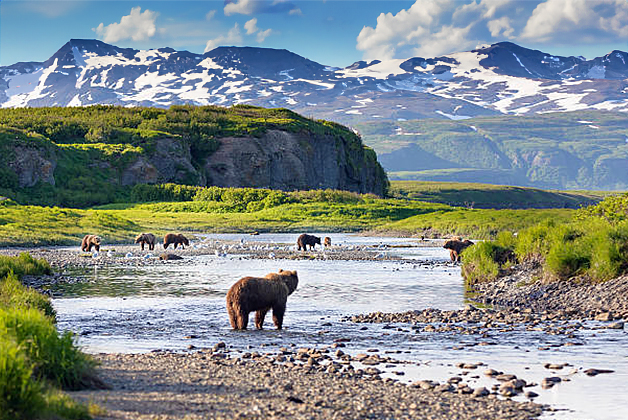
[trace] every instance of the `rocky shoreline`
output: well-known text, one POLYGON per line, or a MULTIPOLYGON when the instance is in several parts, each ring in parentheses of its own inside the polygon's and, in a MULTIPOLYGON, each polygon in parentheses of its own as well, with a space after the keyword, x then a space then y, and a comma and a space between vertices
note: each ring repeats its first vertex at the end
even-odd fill
POLYGON ((486 393, 473 393, 450 384, 442 386, 424 386, 420 383, 409 386, 392 380, 383 380, 373 371, 365 370, 361 373, 352 373, 350 369, 336 368, 330 363, 324 364, 320 353, 294 352, 286 349, 283 355, 271 356, 246 354, 239 357, 231 357, 222 351, 209 349, 186 354, 167 353, 163 352, 131 355, 105 354, 96 357, 101 363, 100 371, 112 390, 74 392, 70 394, 80 401, 98 403, 107 411, 97 418, 114 420, 235 419, 422 419, 440 420, 451 419, 534 419, 542 413, 542 406, 533 403, 499 399, 486 393), (297 357, 305 358, 307 362, 300 364, 288 361, 297 357))

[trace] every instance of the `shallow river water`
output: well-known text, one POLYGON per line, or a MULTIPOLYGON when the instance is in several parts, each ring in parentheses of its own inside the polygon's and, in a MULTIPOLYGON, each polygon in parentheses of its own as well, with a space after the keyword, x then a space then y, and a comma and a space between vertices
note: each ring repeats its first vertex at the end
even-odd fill
MULTIPOLYGON (((407 325, 359 324, 340 320, 347 316, 378 311, 395 312, 433 308, 447 310, 464 308, 464 289, 459 267, 450 264, 448 251, 439 247, 417 247, 413 239, 363 237, 339 234, 323 235, 344 247, 367 245, 391 245, 380 252, 405 258, 404 262, 366 261, 245 259, 237 255, 191 257, 192 263, 137 267, 116 265, 79 272, 86 281, 59 286, 54 290, 64 297, 54 299, 60 330, 69 329, 79 334, 79 344, 88 352, 146 352, 158 349, 184 351, 191 345, 197 348, 210 347, 222 340, 233 351, 277 352, 281 346, 320 347, 341 338, 350 340, 342 351, 353 355, 377 348, 381 355, 412 362, 388 368, 384 375, 405 382, 428 379, 442 382, 453 376, 460 376, 472 387, 485 386, 489 389, 496 381, 481 374, 487 368, 514 374, 528 382, 540 383, 546 376, 561 376, 563 382, 546 391, 539 386, 527 388, 540 394, 536 402, 549 404, 556 410, 543 416, 549 419, 628 419, 628 335, 625 330, 594 329, 599 323, 590 322, 575 334, 580 346, 556 346, 568 338, 522 328, 511 332, 496 332, 489 337, 437 332, 416 332, 407 325), (270 314, 266 319, 265 330, 231 331, 225 307, 225 295, 230 286, 242 276, 262 276, 280 269, 298 270, 299 286, 289 298, 283 331, 275 331, 270 314), (455 365, 460 362, 486 364, 476 371, 465 373, 455 365), (581 372, 589 368, 613 369, 615 373, 588 377, 581 372), (559 371, 549 371, 542 366, 546 363, 570 363, 559 371), (487 341, 492 345, 477 345, 487 341)), ((270 234, 253 237, 246 235, 209 235, 214 240, 242 240, 270 245, 295 243, 296 234, 270 234)))

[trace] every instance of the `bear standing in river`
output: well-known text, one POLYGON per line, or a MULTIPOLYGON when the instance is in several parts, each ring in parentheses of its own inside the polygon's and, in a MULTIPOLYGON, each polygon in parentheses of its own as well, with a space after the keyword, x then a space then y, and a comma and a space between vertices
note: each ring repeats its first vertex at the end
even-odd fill
POLYGON ((84 252, 91 252, 93 246, 97 252, 100 250, 101 239, 99 236, 93 235, 85 235, 83 239, 82 238, 81 249, 84 252))
POLYGON ((174 249, 176 249, 177 245, 181 245, 181 249, 185 249, 185 246, 189 246, 189 241, 184 235, 180 234, 169 233, 164 236, 164 240, 163 245, 164 249, 167 249, 169 244, 174 244, 174 249))
POLYGON ((256 311, 255 325, 257 329, 262 329, 266 313, 272 308, 274 325, 281 331, 288 296, 296 290, 298 283, 297 271, 289 271, 279 270, 279 273, 269 273, 264 278, 254 277, 245 277, 236 282, 229 290, 226 297, 226 304, 232 328, 238 330, 246 330, 250 312, 256 311))
POLYGON ((450 257, 452 262, 460 262, 460 254, 468 247, 474 244, 471 240, 466 240, 462 241, 460 237, 455 237, 447 241, 446 241, 443 247, 450 250, 450 257))
POLYGON ((305 234, 303 234, 298 237, 297 242, 298 250, 300 250, 307 251, 306 246, 310 245, 310 251, 314 248, 316 244, 321 244, 321 240, 320 237, 318 237, 311 235, 305 234))
POLYGON ((156 240, 155 236, 151 233, 140 233, 135 239, 135 243, 140 243, 141 245, 141 249, 144 250, 144 245, 147 244, 149 248, 149 250, 154 250, 155 246, 155 240, 156 240))

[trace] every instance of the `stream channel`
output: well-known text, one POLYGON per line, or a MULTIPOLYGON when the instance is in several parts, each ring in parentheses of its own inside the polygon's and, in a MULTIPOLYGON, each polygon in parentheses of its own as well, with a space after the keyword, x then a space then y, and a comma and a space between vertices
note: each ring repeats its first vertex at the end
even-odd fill
POLYGON ((464 288, 459 266, 450 263, 448 251, 438 246, 417 246, 417 239, 365 237, 346 234, 322 234, 341 247, 379 246, 383 253, 403 261, 372 260, 368 261, 326 260, 275 260, 270 253, 275 246, 294 246, 297 234, 264 234, 257 236, 230 234, 206 236, 211 240, 255 243, 270 250, 268 259, 248 259, 241 255, 205 255, 192 257, 185 263, 171 262, 147 266, 112 265, 74 272, 85 280, 77 283, 57 285, 52 291, 61 296, 53 300, 60 330, 71 330, 78 334, 80 346, 88 353, 139 353, 157 350, 188 351, 188 346, 210 348, 222 340, 232 352, 278 353, 281 347, 324 347, 339 339, 348 339, 344 352, 353 355, 375 349, 382 355, 413 363, 378 368, 384 371, 383 376, 410 383, 423 378, 443 382, 454 375, 473 388, 484 386, 490 389, 497 381, 481 374, 485 369, 492 368, 538 384, 547 376, 560 376, 564 381, 548 390, 537 385, 526 389, 540 394, 534 401, 552 406, 542 419, 613 420, 628 419, 628 333, 624 330, 595 329, 601 322, 588 321, 575 334, 580 346, 555 346, 568 338, 539 331, 528 331, 523 327, 507 332, 494 331, 488 345, 477 345, 487 339, 477 335, 461 335, 454 332, 417 332, 405 324, 359 324, 341 320, 348 316, 373 312, 401 312, 431 308, 444 310, 463 309, 465 304, 464 288), (270 314, 266 317, 265 330, 255 330, 251 319, 248 332, 231 331, 225 307, 225 293, 235 281, 244 276, 262 276, 280 269, 298 270, 299 287, 289 298, 283 331, 275 331, 270 314), (588 377, 581 371, 588 368, 611 369, 614 373, 588 377), (486 364, 475 370, 465 372, 456 366, 460 362, 486 364), (556 372, 545 369, 544 363, 569 363, 568 367, 556 372))

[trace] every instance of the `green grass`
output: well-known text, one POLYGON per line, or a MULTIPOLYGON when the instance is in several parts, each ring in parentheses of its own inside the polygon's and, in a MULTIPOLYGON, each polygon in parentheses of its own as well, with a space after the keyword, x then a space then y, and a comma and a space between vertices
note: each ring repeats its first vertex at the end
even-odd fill
MULTIPOLYGON (((619 276, 628 272, 628 221, 625 217, 603 218, 607 211, 618 208, 618 197, 609 197, 598 205, 578 212, 569 221, 560 221, 555 218, 546 220, 519 231, 517 236, 511 236, 505 241, 505 234, 498 237, 496 241, 470 247, 463 257, 463 274, 468 284, 472 284, 479 281, 489 281, 497 277, 502 263, 497 257, 505 252, 514 254, 519 262, 534 260, 540 262, 544 279, 549 280, 565 280, 576 277, 593 282, 602 282, 619 276), (496 248, 501 248, 501 252, 493 252, 496 248)), ((625 195, 620 201, 627 200, 625 195)))
POLYGON ((92 358, 82 353, 75 344, 74 336, 69 332, 60 335, 57 331, 55 323, 55 312, 51 305, 49 298, 21 284, 19 276, 50 273, 50 266, 43 260, 35 260, 25 252, 16 257, 0 257, 0 310, 0 420, 25 419, 86 420, 90 418, 89 408, 75 402, 58 389, 81 389, 99 382, 94 375, 95 364, 92 358))
POLYGON ((608 192, 588 191, 557 191, 501 185, 453 182, 403 181, 391 181, 389 192, 390 196, 397 198, 404 198, 470 208, 515 209, 548 208, 570 208, 575 209, 596 204, 612 193, 608 192))

